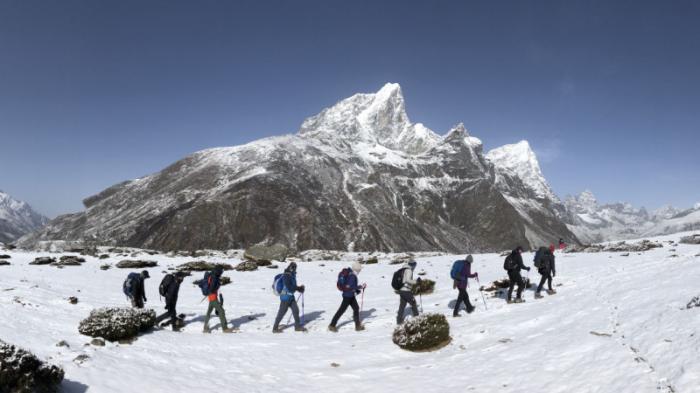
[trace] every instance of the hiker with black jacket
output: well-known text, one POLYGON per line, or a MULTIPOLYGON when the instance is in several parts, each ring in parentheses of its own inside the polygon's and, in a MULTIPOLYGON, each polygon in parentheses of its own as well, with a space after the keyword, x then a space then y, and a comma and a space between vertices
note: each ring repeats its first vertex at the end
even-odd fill
POLYGON ((478 273, 471 273, 471 266, 473 262, 473 255, 468 255, 465 259, 456 273, 454 280, 454 287, 458 288, 459 294, 455 306, 454 305, 453 317, 458 317, 460 316, 459 312, 461 304, 464 303, 467 313, 472 313, 475 308, 471 303, 466 289, 468 285, 468 278, 478 278, 478 273))
POLYGON ((171 325, 173 331, 179 331, 180 325, 182 324, 182 320, 177 316, 176 307, 180 286, 184 279, 185 274, 181 272, 177 272, 174 274, 167 274, 162 281, 159 289, 165 298, 165 306, 166 312, 156 318, 156 325, 168 318, 171 318, 161 326, 171 325))
POLYGON ((214 268, 212 272, 208 275, 207 282, 207 290, 208 294, 207 297, 209 301, 207 312, 205 316, 203 332, 206 333, 210 333, 210 329, 208 324, 212 311, 216 310, 216 313, 219 317, 221 324, 223 333, 230 333, 234 330, 227 327, 227 322, 224 310, 219 300, 219 296, 218 292, 220 287, 221 277, 223 273, 223 267, 219 265, 214 268))
POLYGON ((305 290, 305 285, 297 285, 296 274, 297 265, 295 262, 291 262, 285 270, 281 279, 282 281, 282 291, 280 291, 280 304, 276 318, 273 327, 273 333, 282 333, 282 329, 279 329, 279 325, 287 310, 291 308, 295 326, 295 331, 304 332, 308 330, 301 325, 299 314, 299 309, 294 294, 297 291, 303 294, 305 290))
POLYGON ((509 268, 507 270, 509 278, 509 289, 507 295, 507 303, 521 303, 524 301, 521 297, 525 284, 520 272, 522 270, 530 271, 531 268, 524 265, 521 254, 523 250, 521 246, 518 246, 509 254, 510 262, 506 262, 509 268), (517 294, 515 300, 511 300, 513 290, 516 284, 518 285, 517 294))
POLYGON ((415 280, 413 278, 413 273, 417 264, 416 260, 411 260, 403 265, 401 269, 403 270, 402 279, 402 286, 397 292, 400 298, 399 308, 397 315, 397 324, 403 324, 405 308, 408 303, 411 307, 412 313, 414 317, 419 315, 419 313, 416 301, 412 291, 415 285, 420 285, 421 279, 420 277, 415 280))
POLYGON ((541 256, 537 265, 538 271, 541 276, 541 279, 536 291, 535 296, 536 299, 542 298, 541 291, 546 280, 548 287, 547 293, 551 295, 557 293, 552 287, 552 277, 556 275, 555 260, 554 252, 551 250, 555 247, 551 246, 550 248, 543 251, 543 255, 541 256))
POLYGON ((132 307, 141 309, 144 308, 144 304, 147 300, 145 292, 145 285, 144 280, 150 278, 149 272, 145 270, 140 273, 130 273, 124 283, 123 290, 126 295, 131 302, 132 307))
POLYGON ((359 306, 356 297, 356 295, 361 293, 366 287, 366 284, 359 285, 357 276, 362 269, 362 265, 357 261, 352 265, 352 269, 347 268, 342 270, 338 282, 338 289, 342 291, 342 301, 341 305, 334 316, 328 328, 332 332, 337 332, 337 322, 347 309, 349 307, 351 307, 353 311, 353 318, 356 331, 361 331, 365 329, 360 320, 359 306), (341 284, 341 276, 343 281, 341 284))

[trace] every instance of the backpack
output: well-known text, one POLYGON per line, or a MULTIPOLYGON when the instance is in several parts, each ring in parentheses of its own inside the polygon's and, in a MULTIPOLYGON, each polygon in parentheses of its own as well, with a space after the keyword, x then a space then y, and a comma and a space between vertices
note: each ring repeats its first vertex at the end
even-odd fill
POLYGON ((159 286, 159 292, 160 296, 166 296, 168 289, 173 282, 175 277, 171 274, 166 274, 163 278, 159 286))
POLYGON ((459 279, 459 275, 464 267, 465 260, 458 260, 453 263, 450 274, 450 276, 453 280, 457 280, 459 279))
POLYGON ((123 283, 123 290, 124 294, 128 297, 132 297, 136 280, 138 280, 141 274, 133 272, 129 273, 127 277, 123 283))
POLYGON ((211 272, 205 272, 204 275, 203 279, 199 282, 199 286, 201 291, 204 296, 208 296, 210 293, 209 279, 211 278, 211 272))
POLYGON ((543 246, 544 247, 539 247, 535 254, 533 261, 534 261, 534 266, 539 269, 544 267, 542 261, 545 254, 548 250, 548 248, 543 246))
POLYGON ((391 285, 394 290, 400 290, 403 286, 404 285, 403 280, 403 276, 406 268, 401 268, 394 272, 394 273, 392 277, 391 285))
POLYGON ((281 296, 284 289, 284 273, 280 273, 275 276, 273 280, 272 289, 275 296, 281 296))
POLYGON ((516 270, 518 266, 516 262, 512 256, 512 254, 510 254, 505 258, 504 262, 503 267, 506 271, 509 271, 516 270))
POLYGON ((344 292, 350 289, 348 288, 347 287, 347 282, 349 277, 351 273, 351 269, 349 268, 345 268, 341 270, 342 271, 338 274, 337 285, 337 289, 343 292, 344 292))

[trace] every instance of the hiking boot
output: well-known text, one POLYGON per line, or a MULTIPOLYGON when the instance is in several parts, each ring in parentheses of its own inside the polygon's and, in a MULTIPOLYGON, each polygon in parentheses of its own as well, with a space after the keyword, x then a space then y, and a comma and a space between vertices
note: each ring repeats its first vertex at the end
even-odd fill
POLYGON ((458 313, 456 313, 452 315, 454 316, 452 317, 457 318, 462 316, 458 313))
POLYGON ((329 324, 328 329, 329 331, 333 332, 337 332, 338 330, 336 326, 330 325, 329 324))
POLYGON ((295 327, 295 331, 298 332, 308 332, 308 330, 304 327, 295 327))
POLYGON ((211 333, 210 329, 208 328, 210 327, 205 326, 203 329, 203 333, 211 333))
POLYGON ((283 333, 283 330, 278 328, 274 328, 272 331, 272 333, 279 334, 279 333, 283 333))
POLYGON ((474 306, 469 306, 471 307, 467 308, 467 313, 470 314, 473 312, 474 312, 475 308, 474 306))
POLYGON ((356 325, 355 330, 357 331, 361 331, 365 330, 365 329, 364 325, 360 324, 358 325, 356 325))
POLYGON ((507 299, 507 304, 512 304, 513 302, 513 300, 511 299, 507 299))
POLYGON ((550 289, 546 291, 548 292, 547 293, 550 295, 556 294, 557 293, 554 289, 550 289))
POLYGON ((224 333, 232 333, 237 332, 237 329, 233 328, 223 328, 222 331, 224 333))
POLYGON ((525 301, 525 300, 521 298, 517 298, 512 302, 515 303, 524 303, 525 301))
POLYGON ((535 299, 538 299, 543 298, 543 297, 540 292, 536 292, 535 297, 534 295, 535 299))

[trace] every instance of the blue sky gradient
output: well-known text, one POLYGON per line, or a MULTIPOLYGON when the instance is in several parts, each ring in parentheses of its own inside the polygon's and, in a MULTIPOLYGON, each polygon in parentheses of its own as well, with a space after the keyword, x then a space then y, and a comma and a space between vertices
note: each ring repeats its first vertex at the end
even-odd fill
POLYGON ((374 92, 388 81, 402 84, 409 117, 442 134, 460 120, 488 149, 526 139, 538 153, 545 176, 560 197, 590 188, 602 202, 627 201, 653 209, 667 203, 686 208, 700 200, 700 1, 497 1, 469 2, 441 1, 55 1, 5 0, 0 4, 0 188, 50 216, 82 209, 82 199, 120 181, 150 174, 195 151, 210 147, 236 145, 268 136, 296 132, 303 119, 357 92, 374 92))

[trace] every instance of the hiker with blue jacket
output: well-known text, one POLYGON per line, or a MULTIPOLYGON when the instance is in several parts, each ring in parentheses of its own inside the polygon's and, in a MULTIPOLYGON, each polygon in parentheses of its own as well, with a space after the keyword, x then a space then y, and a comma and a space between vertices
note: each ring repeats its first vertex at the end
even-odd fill
POLYGON ((405 307, 408 303, 411 307, 412 313, 414 317, 419 315, 419 313, 416 301, 412 291, 415 285, 420 285, 421 280, 420 276, 417 280, 413 280, 413 273, 418 263, 414 260, 410 260, 402 266, 403 273, 401 282, 403 286, 396 292, 399 294, 400 300, 397 316, 397 324, 402 324, 404 320, 405 307))
POLYGON ((147 300, 145 292, 145 285, 144 280, 150 278, 149 272, 145 270, 140 273, 133 272, 128 275, 123 285, 123 290, 129 300, 131 301, 132 307, 141 309, 144 308, 144 304, 147 300))
POLYGON ((462 303, 464 303, 468 314, 473 312, 475 308, 470 302, 469 296, 467 291, 468 281, 469 278, 478 278, 478 272, 471 273, 471 266, 473 262, 473 258, 472 255, 468 255, 464 260, 455 261, 451 275, 454 281, 453 287, 458 288, 459 294, 455 306, 454 305, 453 317, 460 317, 459 311, 462 303))
POLYGON ((358 331, 364 330, 364 326, 360 322, 359 306, 356 299, 356 295, 361 293, 366 287, 366 284, 359 285, 357 275, 362 269, 362 265, 356 261, 351 268, 346 268, 341 271, 337 284, 338 289, 342 291, 342 303, 338 310, 332 319, 331 323, 328 328, 332 332, 338 332, 336 325, 339 319, 344 314, 348 307, 351 307, 353 311, 353 318, 355 325, 355 330, 358 331))
POLYGON ((205 316, 204 323, 203 333, 210 333, 209 322, 212 311, 216 310, 216 313, 219 317, 221 324, 223 333, 230 333, 234 330, 227 327, 227 322, 224 310, 219 300, 219 291, 221 284, 221 277, 223 273, 223 266, 217 265, 206 277, 207 298, 209 301, 207 312, 205 316))
POLYGON ((282 333, 282 329, 279 329, 279 325, 287 310, 291 308, 295 326, 295 331, 305 332, 308 330, 302 326, 301 326, 298 306, 294 295, 297 291, 303 294, 305 289, 305 285, 297 285, 296 274, 297 265, 295 262, 291 262, 285 270, 281 278, 282 282, 282 291, 280 291, 280 305, 273 327, 273 333, 282 333))

